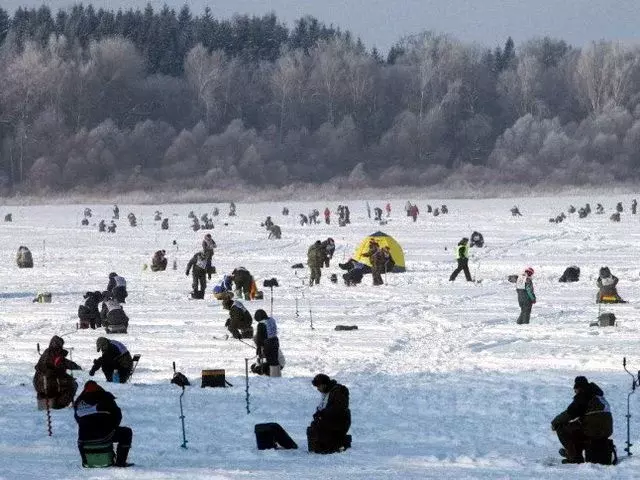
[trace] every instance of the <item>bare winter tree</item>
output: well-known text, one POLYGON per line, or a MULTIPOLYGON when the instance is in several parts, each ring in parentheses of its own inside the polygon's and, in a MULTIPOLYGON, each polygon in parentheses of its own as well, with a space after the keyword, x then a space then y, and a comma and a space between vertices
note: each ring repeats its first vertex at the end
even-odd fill
POLYGON ((336 101, 343 91, 345 74, 344 55, 348 48, 347 41, 343 39, 333 39, 328 41, 323 40, 319 42, 310 53, 313 69, 311 75, 311 81, 316 95, 324 97, 326 103, 327 121, 333 124, 335 120, 335 111, 336 101))
POLYGON ((601 112, 607 103, 612 102, 617 105, 623 105, 633 89, 632 80, 637 77, 640 66, 640 53, 638 48, 628 48, 616 42, 601 41, 592 43, 589 48, 583 51, 578 62, 576 73, 577 80, 584 91, 584 98, 593 112, 601 112))
POLYGON ((220 50, 209 53, 202 44, 197 44, 188 54, 185 61, 185 72, 187 81, 196 95, 200 104, 204 106, 205 112, 206 125, 210 128, 217 122, 218 118, 216 110, 220 111, 221 103, 220 99, 216 98, 216 93, 220 86, 224 84, 225 56, 224 52, 220 50))
POLYGON ((300 50, 290 51, 288 50, 276 61, 271 73, 270 82, 271 88, 279 107, 279 120, 278 143, 282 143, 282 140, 286 123, 286 115, 287 107, 291 100, 291 97, 295 89, 301 89, 305 82, 306 72, 304 51, 300 50))

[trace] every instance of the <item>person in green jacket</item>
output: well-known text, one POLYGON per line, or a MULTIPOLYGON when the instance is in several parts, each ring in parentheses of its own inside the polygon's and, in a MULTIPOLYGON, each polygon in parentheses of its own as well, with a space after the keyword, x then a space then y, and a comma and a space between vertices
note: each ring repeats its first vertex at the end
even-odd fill
POLYGON ((457 277, 458 274, 463 270, 467 281, 472 281, 472 280, 468 265, 469 255, 469 244, 468 246, 469 238, 463 237, 455 248, 455 254, 458 266, 452 273, 449 279, 450 281, 454 281, 457 277))
POLYGON ((532 267, 528 267, 523 274, 519 275, 516 281, 516 289, 518 298, 518 302, 521 309, 520 315, 517 320, 517 324, 529 324, 532 305, 536 303, 536 298, 533 287, 532 278, 534 271, 532 267))

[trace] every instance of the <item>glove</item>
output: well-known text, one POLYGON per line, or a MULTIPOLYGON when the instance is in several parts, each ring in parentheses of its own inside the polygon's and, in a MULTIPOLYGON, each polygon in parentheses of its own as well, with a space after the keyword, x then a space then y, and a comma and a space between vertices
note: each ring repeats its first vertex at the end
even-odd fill
POLYGON ((94 375, 96 371, 95 367, 93 368, 89 371, 89 376, 94 376, 94 375))
POLYGON ((208 275, 208 280, 212 280, 211 279, 212 276, 210 272, 208 275))
POLYGON ((184 274, 187 276, 189 276, 189 271, 188 271, 184 274))

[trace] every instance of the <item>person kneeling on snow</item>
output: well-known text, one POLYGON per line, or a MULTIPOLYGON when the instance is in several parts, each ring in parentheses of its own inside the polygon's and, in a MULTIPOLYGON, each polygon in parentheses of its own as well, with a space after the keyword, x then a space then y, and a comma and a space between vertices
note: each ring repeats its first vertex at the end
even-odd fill
POLYGON ((115 397, 111 393, 106 391, 93 380, 89 380, 85 384, 83 391, 74 402, 74 416, 78 426, 78 447, 82 458, 83 466, 89 466, 85 452, 86 447, 117 443, 116 455, 114 465, 118 467, 128 467, 134 465, 126 462, 131 447, 132 437, 132 428, 120 426, 122 418, 122 413, 115 401, 115 397))
POLYGON ((552 430, 556 432, 558 437, 564 448, 560 449, 560 454, 566 458, 561 463, 584 463, 583 453, 586 449, 586 461, 596 463, 611 463, 612 443, 607 439, 613 434, 613 421, 609 405, 605 398, 602 390, 594 383, 589 383, 585 376, 577 376, 574 382, 574 389, 575 395, 572 402, 567 409, 555 417, 551 423, 552 430))
POLYGON ((103 337, 99 337, 96 342, 97 352, 102 352, 101 357, 93 360, 93 365, 88 375, 93 376, 101 368, 108 382, 126 383, 131 375, 133 367, 133 360, 127 348, 120 342, 103 337))
POLYGON ((307 429, 308 448, 310 452, 323 454, 339 452, 351 446, 351 437, 347 434, 351 424, 351 413, 349 407, 349 392, 348 388, 331 379, 326 374, 317 374, 312 381, 312 385, 322 394, 322 400, 313 416, 313 421, 307 429))
POLYGON ((233 297, 233 288, 232 281, 233 277, 230 275, 224 275, 220 283, 213 287, 213 292, 214 298, 219 300, 229 299, 233 297))
POLYGON ((597 294, 596 303, 626 303, 619 295, 617 291, 618 278, 611 273, 609 267, 602 267, 599 272, 599 276, 597 280, 597 285, 599 289, 597 294))
POLYGON ((246 338, 253 338, 254 331, 252 325, 252 317, 250 313, 242 303, 238 300, 234 301, 229 298, 223 300, 222 305, 224 309, 229 311, 229 317, 226 322, 225 325, 233 337, 237 339, 246 338))
POLYGON ((254 319, 258 322, 256 334, 254 340, 256 347, 256 354, 259 358, 264 359, 264 363, 268 366, 279 366, 278 358, 279 348, 279 339, 277 335, 277 325, 275 319, 268 316, 264 310, 258 308, 254 315, 254 319))
MULTIPOLYGON (((250 368, 251 372, 259 375, 263 375, 270 376, 271 371, 270 366, 263 357, 258 357, 257 362, 252 364, 250 368)), ((285 358, 282 352, 282 350, 278 349, 278 363, 281 371, 285 365, 285 358)))

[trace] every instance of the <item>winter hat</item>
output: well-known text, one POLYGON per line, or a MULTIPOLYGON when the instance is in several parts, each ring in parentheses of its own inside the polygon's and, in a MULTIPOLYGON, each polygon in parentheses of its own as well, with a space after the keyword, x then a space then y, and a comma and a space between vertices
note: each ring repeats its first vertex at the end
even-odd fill
POLYGON ((327 385, 331 382, 330 377, 325 374, 320 373, 322 374, 318 374, 313 378, 312 383, 313 386, 317 387, 320 385, 327 385))
POLYGON ((232 307, 233 303, 232 299, 226 298, 222 301, 222 305, 224 309, 228 310, 232 307))
POLYGON ((94 380, 90 380, 85 383, 84 388, 84 392, 90 393, 99 391, 103 390, 94 380))
POLYGON ((64 344, 64 339, 56 335, 51 338, 49 345, 50 348, 62 348, 64 344))
POLYGON ((254 315, 255 322, 256 321, 258 322, 268 318, 268 316, 264 310, 262 309, 257 309, 254 315))
POLYGON ((574 385, 574 389, 584 389, 588 387, 589 383, 586 377, 582 376, 578 376, 575 378, 574 385))
POLYGON ((112 272, 109 274, 109 278, 112 278, 118 275, 117 274, 116 272, 112 272))
POLYGON ((534 273, 534 269, 532 267, 528 267, 525 269, 525 273, 529 276, 532 276, 534 273))
POLYGON ((608 277, 612 274, 611 273, 609 268, 605 266, 600 268, 599 275, 602 277, 608 277))
POLYGON ((109 344, 110 343, 108 339, 104 337, 99 337, 96 341, 97 352, 99 352, 107 348, 108 348, 109 344))

